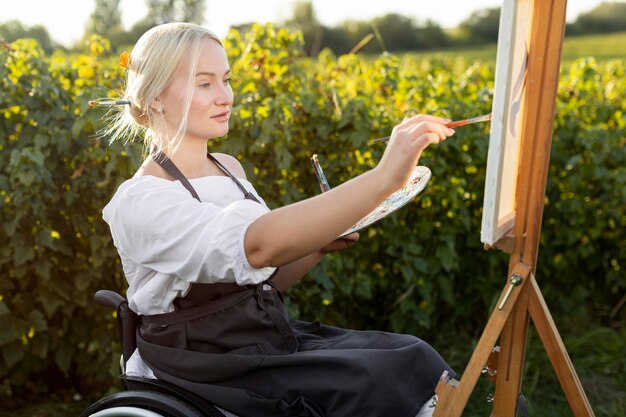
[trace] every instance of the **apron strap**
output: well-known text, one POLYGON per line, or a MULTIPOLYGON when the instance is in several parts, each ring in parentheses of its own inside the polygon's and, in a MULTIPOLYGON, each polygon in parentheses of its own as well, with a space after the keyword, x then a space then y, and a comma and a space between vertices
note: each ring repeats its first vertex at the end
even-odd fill
MULTIPOLYGON (((209 300, 201 304, 171 312, 151 315, 144 315, 140 316, 141 323, 144 327, 151 324, 159 326, 168 326, 173 324, 185 322, 212 315, 216 312, 226 309, 235 305, 247 298, 254 296, 257 292, 256 287, 250 288, 244 288, 228 297, 224 297, 220 299, 211 301, 209 300)), ((203 285, 205 286, 214 284, 200 284, 194 283, 191 285, 203 285)))
MULTIPOLYGON (((182 185, 190 192, 193 197, 199 201, 201 201, 197 193, 189 181, 169 158, 161 152, 159 152, 152 157, 159 166, 160 166, 170 175, 181 182, 182 185)), ((240 181, 221 163, 209 153, 207 153, 207 157, 221 169, 230 179, 234 181, 237 186, 242 192, 245 198, 256 202, 261 203, 258 199, 242 185, 240 181)))
POLYGON ((161 152, 159 152, 153 156, 154 161, 166 171, 170 175, 181 182, 182 185, 190 192, 193 197, 199 201, 201 201, 197 193, 188 180, 170 159, 166 155, 161 152))
POLYGON ((260 203, 256 197, 243 186, 233 174, 214 157, 209 153, 207 153, 207 157, 213 162, 228 176, 235 182, 238 187, 243 193, 246 199, 252 200, 258 203, 260 203))

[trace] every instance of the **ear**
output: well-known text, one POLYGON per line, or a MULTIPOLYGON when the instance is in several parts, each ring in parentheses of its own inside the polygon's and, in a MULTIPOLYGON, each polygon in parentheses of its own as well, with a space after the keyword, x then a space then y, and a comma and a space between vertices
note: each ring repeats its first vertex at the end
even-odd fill
POLYGON ((152 110, 158 113, 163 113, 163 109, 160 97, 157 97, 150 105, 151 110, 152 110))

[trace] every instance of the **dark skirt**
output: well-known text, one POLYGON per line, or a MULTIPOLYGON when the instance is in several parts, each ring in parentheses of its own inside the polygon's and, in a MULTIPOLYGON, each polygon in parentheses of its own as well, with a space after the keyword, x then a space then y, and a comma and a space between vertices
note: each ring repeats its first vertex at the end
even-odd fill
POLYGON ((239 287, 233 292, 219 293, 213 286, 222 284, 203 284, 214 295, 204 296, 204 303, 192 302, 172 313, 144 317, 138 335, 139 353, 158 378, 180 386, 203 397, 217 405, 240 416, 269 417, 283 416, 332 417, 355 416, 414 417, 422 406, 434 395, 434 389, 443 371, 453 372, 436 351, 428 344, 414 336, 374 331, 355 331, 288 319, 278 292, 262 284, 251 287, 239 287))

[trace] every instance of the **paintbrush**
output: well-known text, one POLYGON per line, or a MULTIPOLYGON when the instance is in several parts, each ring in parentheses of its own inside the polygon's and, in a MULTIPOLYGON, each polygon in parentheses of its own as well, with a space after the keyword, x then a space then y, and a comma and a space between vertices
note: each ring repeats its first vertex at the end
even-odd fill
POLYGON ((317 154, 314 154, 310 160, 313 167, 319 183, 322 192, 326 192, 330 190, 330 186, 318 161, 317 154))
MULTIPOLYGON (((487 121, 490 121, 492 117, 491 113, 484 115, 475 117, 462 120, 453 121, 444 125, 449 128, 454 128, 470 124, 487 121)), ((389 140, 390 136, 381 138, 375 139, 369 141, 370 144, 380 142, 384 142, 389 140)))

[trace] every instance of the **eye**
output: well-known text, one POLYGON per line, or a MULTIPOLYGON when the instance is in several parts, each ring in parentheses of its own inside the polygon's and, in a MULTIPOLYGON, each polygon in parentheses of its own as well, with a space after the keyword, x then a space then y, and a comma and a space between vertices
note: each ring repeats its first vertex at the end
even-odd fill
POLYGON ((224 85, 228 85, 230 82, 231 78, 227 78, 223 81, 224 85))
POLYGON ((208 88, 212 85, 208 82, 203 82, 205 83, 202 83, 201 82, 200 87, 204 88, 208 88))

